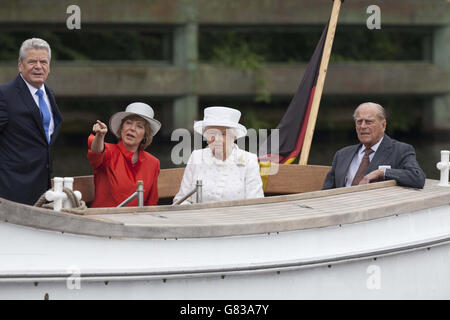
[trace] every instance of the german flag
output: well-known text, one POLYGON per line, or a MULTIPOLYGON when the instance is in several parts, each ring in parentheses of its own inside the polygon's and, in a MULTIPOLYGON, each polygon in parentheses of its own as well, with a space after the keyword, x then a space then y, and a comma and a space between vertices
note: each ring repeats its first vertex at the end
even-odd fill
POLYGON ((323 31, 320 39, 311 58, 302 80, 295 95, 291 101, 283 117, 277 127, 279 130, 279 151, 272 150, 271 141, 270 135, 265 142, 260 145, 259 160, 285 164, 289 164, 293 162, 299 154, 302 148, 316 86, 324 45, 328 27, 328 22, 323 31))

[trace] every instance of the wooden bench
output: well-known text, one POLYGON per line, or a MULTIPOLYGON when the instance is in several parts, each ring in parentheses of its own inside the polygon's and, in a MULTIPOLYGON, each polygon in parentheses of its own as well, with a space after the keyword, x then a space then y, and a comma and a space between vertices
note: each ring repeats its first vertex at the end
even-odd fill
MULTIPOLYGON (((269 176, 265 192, 266 195, 275 195, 300 193, 321 190, 325 176, 331 168, 327 166, 301 165, 289 164, 291 165, 280 165, 277 174, 269 176)), ((172 169, 162 169, 158 179, 158 193, 160 199, 172 199, 178 191, 183 177, 184 168, 174 168, 172 169)), ((75 177, 74 184, 74 190, 78 190, 82 193, 84 201, 89 204, 94 199, 95 188, 92 175, 88 176, 83 176, 75 177)))

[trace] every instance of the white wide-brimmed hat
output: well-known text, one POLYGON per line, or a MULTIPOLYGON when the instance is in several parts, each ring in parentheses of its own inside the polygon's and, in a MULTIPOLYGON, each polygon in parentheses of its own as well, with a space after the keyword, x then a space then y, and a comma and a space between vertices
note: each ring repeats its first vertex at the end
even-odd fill
POLYGON ((140 102, 135 102, 130 104, 129 104, 124 112, 118 112, 111 116, 109 123, 110 128, 113 133, 119 138, 117 131, 120 127, 122 120, 126 117, 130 115, 136 115, 140 116, 146 120, 147 120, 149 124, 152 131, 153 136, 158 132, 161 127, 161 123, 154 119, 154 112, 152 108, 147 104, 140 102))
POLYGON ((204 119, 201 121, 196 121, 194 124, 194 131, 198 133, 203 134, 205 128, 211 126, 221 126, 225 127, 232 128, 235 134, 236 138, 244 137, 247 133, 247 129, 242 125, 238 123, 240 119, 241 115, 240 111, 232 108, 220 106, 212 106, 204 109, 204 119))

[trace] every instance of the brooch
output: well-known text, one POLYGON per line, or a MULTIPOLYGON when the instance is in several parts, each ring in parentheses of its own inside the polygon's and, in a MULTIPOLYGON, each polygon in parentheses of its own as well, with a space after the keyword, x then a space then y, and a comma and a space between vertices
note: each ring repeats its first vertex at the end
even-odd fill
POLYGON ((237 162, 236 160, 237 166, 245 166, 245 159, 244 155, 240 155, 237 160, 237 162))

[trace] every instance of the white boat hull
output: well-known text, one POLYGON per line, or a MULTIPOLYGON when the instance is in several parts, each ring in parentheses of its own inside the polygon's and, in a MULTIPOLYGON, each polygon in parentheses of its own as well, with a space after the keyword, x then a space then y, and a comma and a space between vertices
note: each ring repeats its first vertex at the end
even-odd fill
POLYGON ((0 222, 0 299, 291 299, 450 299, 450 205, 445 205, 403 214, 341 225, 290 231, 238 236, 180 239, 113 239, 49 231, 0 222))

